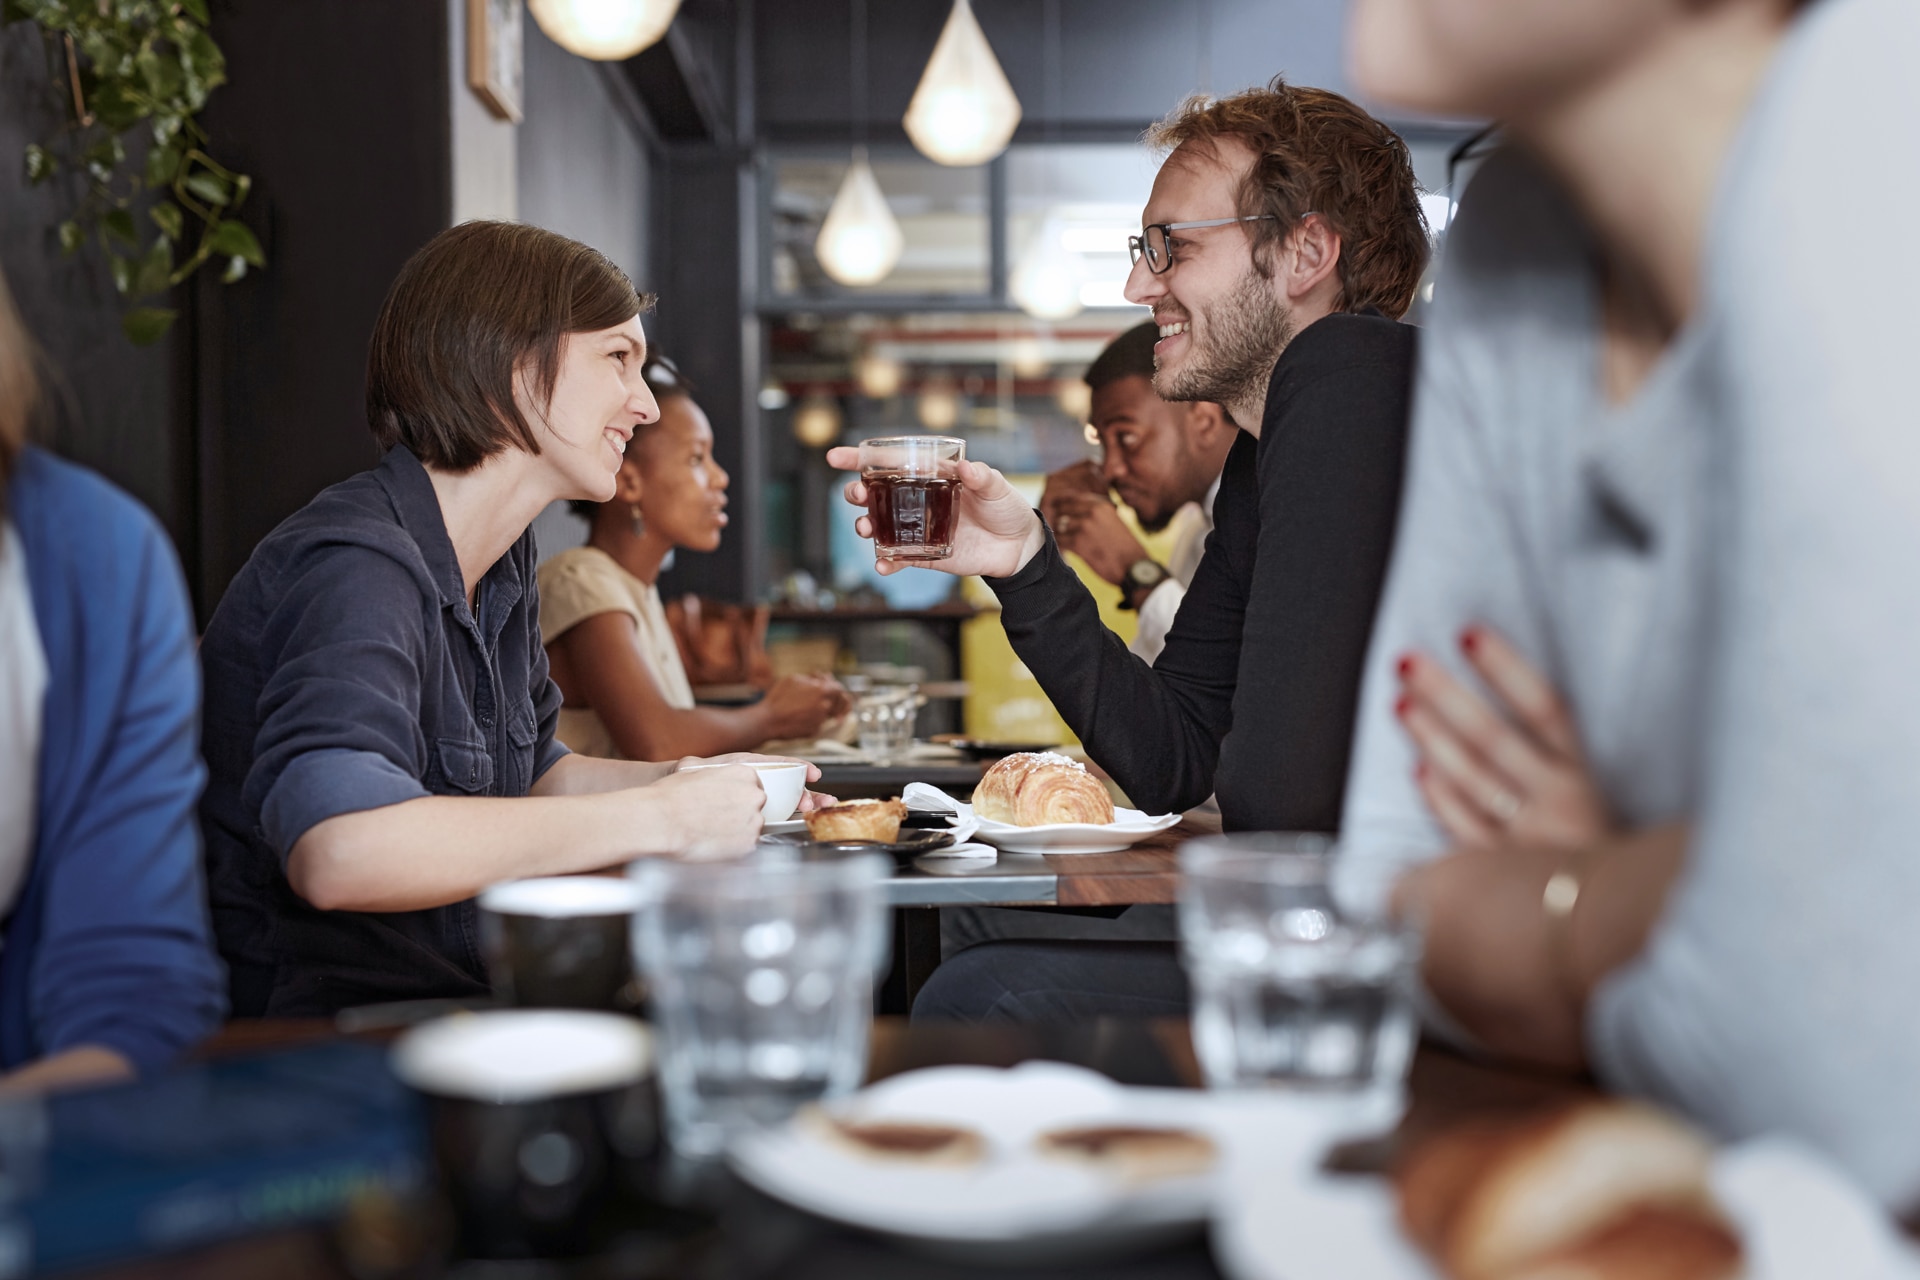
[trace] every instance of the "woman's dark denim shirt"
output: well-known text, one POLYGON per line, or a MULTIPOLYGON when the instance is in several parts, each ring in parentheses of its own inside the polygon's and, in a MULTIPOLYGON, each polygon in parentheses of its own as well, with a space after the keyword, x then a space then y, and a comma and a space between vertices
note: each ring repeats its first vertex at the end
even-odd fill
POLYGON ((534 534, 529 529, 481 580, 473 612, 430 478, 410 449, 396 445, 378 467, 326 490, 264 539, 228 589, 205 634, 201 652, 206 681, 205 750, 211 774, 202 808, 215 932, 230 969, 235 1015, 312 1015, 377 1001, 482 995, 488 988, 474 902, 390 914, 317 910, 291 890, 285 860, 300 836, 324 819, 428 796, 522 796, 567 751, 553 736, 561 699, 540 642, 534 534))

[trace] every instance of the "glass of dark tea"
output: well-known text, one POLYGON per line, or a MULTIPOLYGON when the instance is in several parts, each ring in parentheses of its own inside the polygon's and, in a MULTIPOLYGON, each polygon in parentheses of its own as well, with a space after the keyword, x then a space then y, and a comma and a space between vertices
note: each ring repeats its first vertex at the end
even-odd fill
POLYGON ((868 510, 873 526, 876 559, 937 560, 952 556, 960 485, 958 469, 965 456, 965 440, 938 436, 905 436, 864 440, 859 445, 861 477, 868 489, 868 510))

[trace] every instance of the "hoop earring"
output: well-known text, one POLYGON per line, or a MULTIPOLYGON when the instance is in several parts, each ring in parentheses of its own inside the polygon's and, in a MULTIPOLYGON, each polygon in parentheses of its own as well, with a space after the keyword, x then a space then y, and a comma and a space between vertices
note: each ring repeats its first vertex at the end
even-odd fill
POLYGON ((643 536, 645 532, 645 524, 640 506, 636 503, 629 505, 630 519, 630 529, 633 536, 637 538, 643 536))

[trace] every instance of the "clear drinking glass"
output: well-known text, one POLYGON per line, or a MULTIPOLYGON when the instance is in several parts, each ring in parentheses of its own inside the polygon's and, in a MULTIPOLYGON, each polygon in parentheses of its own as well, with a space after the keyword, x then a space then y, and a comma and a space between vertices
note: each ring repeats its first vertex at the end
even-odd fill
POLYGON ((653 996, 659 1075, 670 1141, 684 1154, 710 1157, 741 1132, 783 1122, 807 1102, 851 1093, 864 1079, 874 983, 889 953, 884 882, 890 863, 877 854, 807 862, 765 856, 734 864, 643 861, 633 868, 647 901, 635 919, 635 951, 653 996))
POLYGON ((1193 991, 1193 1039, 1202 1070, 1213 1088, 1278 1087, 1338 1095, 1397 1107, 1417 1033, 1412 997, 1422 945, 1418 921, 1389 908, 1392 881, 1402 864, 1384 858, 1342 856, 1324 836, 1268 833, 1223 836, 1187 842, 1181 849, 1180 917, 1183 954, 1193 991))
POLYGON ((922 701, 915 686, 880 686, 861 694, 856 700, 853 711, 856 727, 858 750, 876 764, 887 764, 905 759, 912 745, 918 708, 922 701))
POLYGON ((956 519, 959 484, 958 467, 965 457, 965 440, 938 436, 907 436, 869 439, 859 443, 860 471, 868 492, 876 559, 937 560, 951 556, 956 519))

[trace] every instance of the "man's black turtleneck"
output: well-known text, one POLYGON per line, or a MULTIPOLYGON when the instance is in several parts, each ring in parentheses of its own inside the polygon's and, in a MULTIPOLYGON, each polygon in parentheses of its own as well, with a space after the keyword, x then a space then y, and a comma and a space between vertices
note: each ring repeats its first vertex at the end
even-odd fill
POLYGON ((986 579, 1002 603, 1002 622, 1014 648, 1097 763, 1148 812, 1183 811, 1216 794, 1226 830, 1337 831, 1359 688, 1372 620, 1389 560, 1402 480, 1416 330, 1379 316, 1340 313, 1319 320, 1294 337, 1272 371, 1259 439, 1243 432, 1228 456, 1215 506, 1215 527, 1161 654, 1149 667, 1099 622, 1096 603, 1065 562, 1051 534, 1032 562, 1007 579, 986 579))

